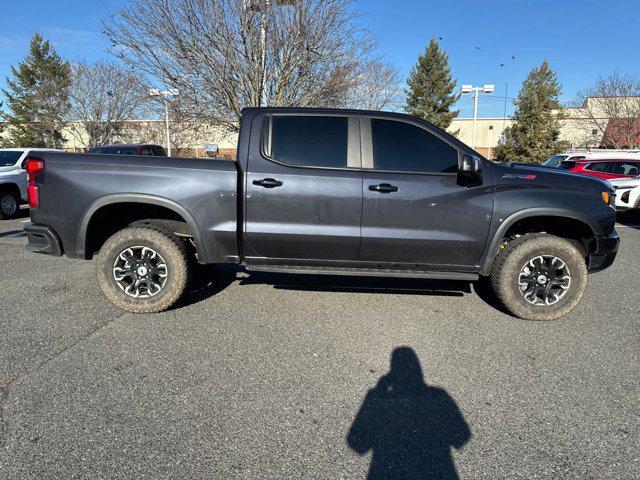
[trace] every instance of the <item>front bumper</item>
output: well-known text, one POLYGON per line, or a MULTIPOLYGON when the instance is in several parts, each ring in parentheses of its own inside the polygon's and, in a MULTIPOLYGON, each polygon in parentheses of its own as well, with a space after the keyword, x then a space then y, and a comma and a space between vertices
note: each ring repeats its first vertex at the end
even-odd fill
POLYGON ((620 240, 617 232, 614 229, 611 234, 598 236, 595 240, 595 247, 589 256, 588 261, 588 267, 589 273, 597 272, 608 268, 614 261, 618 251, 620 240))
POLYGON ((62 245, 58 236, 51 227, 29 224, 27 224, 24 229, 28 236, 28 243, 26 247, 29 251, 57 256, 61 256, 63 252, 62 245))

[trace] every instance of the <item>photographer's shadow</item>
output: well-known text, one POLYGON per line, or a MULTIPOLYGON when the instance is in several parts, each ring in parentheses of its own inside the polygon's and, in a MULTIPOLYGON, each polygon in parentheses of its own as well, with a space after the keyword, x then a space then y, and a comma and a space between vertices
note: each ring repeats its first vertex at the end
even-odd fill
POLYGON ((459 449, 471 439, 470 429, 453 399, 442 389, 425 385, 419 360, 412 348, 400 347, 392 352, 390 371, 379 380, 375 388, 369 390, 348 434, 346 443, 361 456, 372 451, 372 458, 367 479, 457 479, 458 475, 451 454, 451 447, 459 449))

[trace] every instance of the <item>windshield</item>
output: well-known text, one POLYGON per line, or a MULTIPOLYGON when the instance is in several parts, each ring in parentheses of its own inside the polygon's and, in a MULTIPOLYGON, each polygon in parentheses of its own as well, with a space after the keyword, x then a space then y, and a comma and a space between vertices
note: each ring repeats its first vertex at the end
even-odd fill
POLYGON ((102 147, 95 147, 89 150, 89 153, 104 154, 112 154, 133 155, 137 155, 137 147, 123 146, 106 146, 102 147))
POLYGON ((558 167, 564 159, 568 158, 568 155, 554 155, 542 163, 542 165, 550 167, 558 167))
POLYGON ((13 166, 19 159, 23 152, 19 151, 0 151, 0 167, 13 166))

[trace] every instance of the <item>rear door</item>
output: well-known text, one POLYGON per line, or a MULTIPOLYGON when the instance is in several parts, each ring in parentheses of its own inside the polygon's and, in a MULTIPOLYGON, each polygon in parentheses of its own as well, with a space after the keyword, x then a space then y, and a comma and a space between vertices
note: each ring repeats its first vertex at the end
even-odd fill
POLYGON ((483 251, 490 225, 493 205, 492 176, 490 171, 482 172, 482 185, 458 186, 458 158, 462 154, 441 134, 427 130, 422 124, 379 118, 363 119, 363 212, 361 260, 383 264, 393 263, 395 268, 452 268, 469 269, 475 266, 483 251))
POLYGON ((358 120, 344 115, 286 114, 276 114, 257 118, 261 134, 258 146, 252 137, 247 173, 245 177, 245 258, 248 265, 265 264, 272 260, 281 265, 318 265, 347 262, 357 260, 360 238, 362 207, 362 180, 358 120))

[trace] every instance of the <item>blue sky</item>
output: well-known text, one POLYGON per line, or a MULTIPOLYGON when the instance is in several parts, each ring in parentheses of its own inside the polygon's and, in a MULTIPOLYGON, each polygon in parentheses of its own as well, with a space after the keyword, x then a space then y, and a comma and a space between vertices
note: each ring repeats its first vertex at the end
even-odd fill
MULTIPOLYGON (((441 45, 449 54, 452 72, 458 83, 495 83, 497 92, 491 97, 481 98, 479 112, 480 117, 503 116, 505 86, 508 82, 508 97, 514 97, 531 68, 547 58, 563 86, 562 102, 571 102, 578 91, 593 85, 597 77, 617 71, 624 74, 638 74, 640 69, 637 24, 640 17, 640 3, 636 0, 609 0, 605 2, 589 0, 494 0, 488 1, 358 0, 355 7, 362 13, 360 23, 368 27, 377 37, 379 54, 399 68, 405 77, 431 36, 442 37, 441 45)), ((83 58, 89 61, 106 57, 107 42, 100 31, 100 19, 123 4, 126 0, 20 0, 0 0, 0 87, 4 85, 10 66, 25 56, 30 35, 37 30, 49 38, 62 56, 71 60, 83 58)), ((471 116, 472 100, 464 96, 459 103, 462 116, 471 116)), ((507 112, 512 113, 513 109, 510 99, 507 104, 507 112)))

